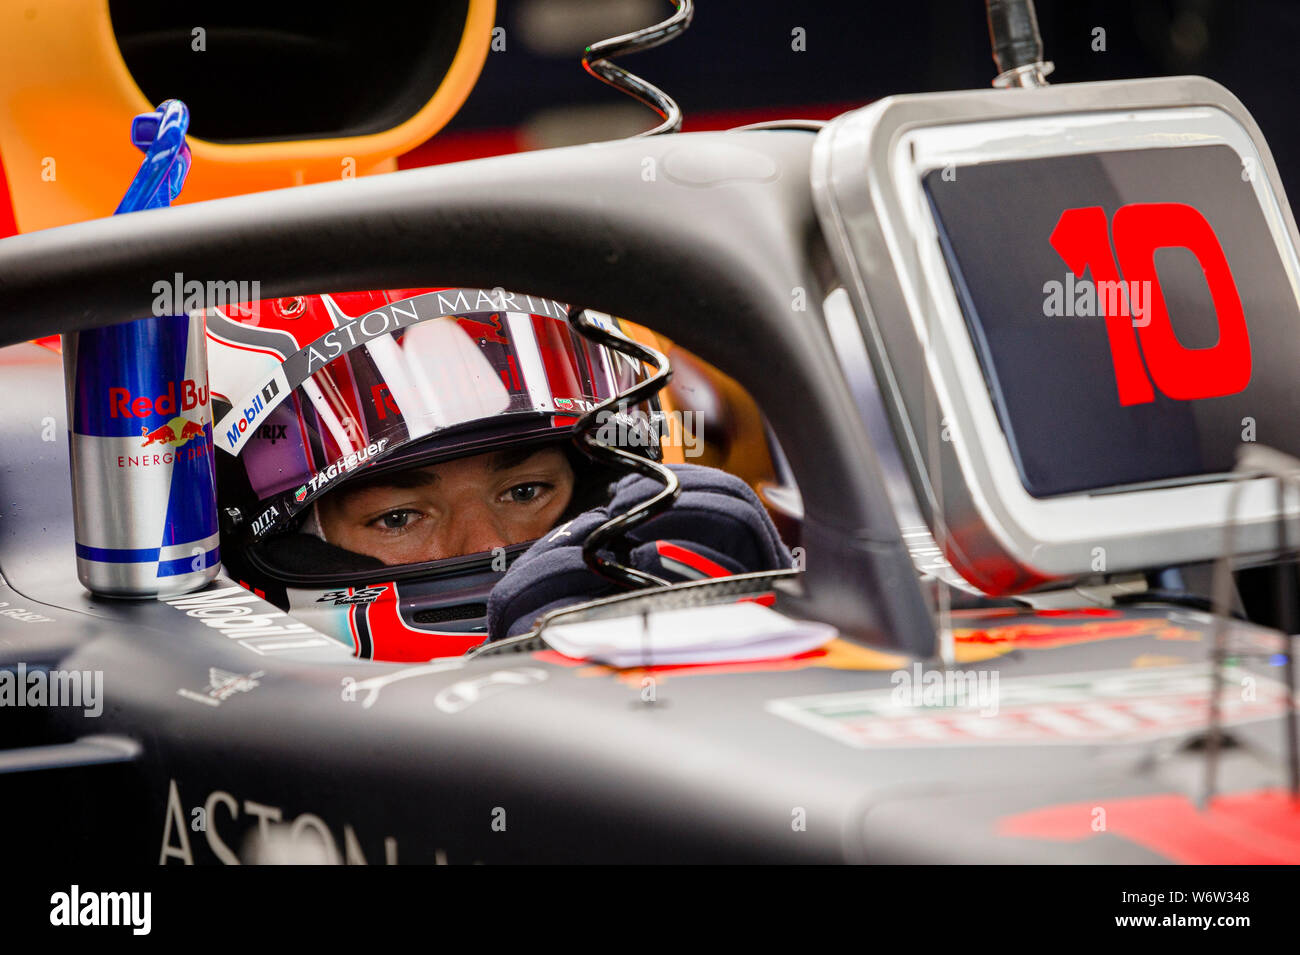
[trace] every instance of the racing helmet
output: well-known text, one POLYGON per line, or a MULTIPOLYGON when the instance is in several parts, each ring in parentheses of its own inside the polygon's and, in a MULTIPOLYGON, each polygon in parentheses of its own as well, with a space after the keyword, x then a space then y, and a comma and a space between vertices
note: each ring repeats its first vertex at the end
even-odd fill
MULTIPOLYGON (((228 572, 244 586, 371 660, 418 661, 461 653, 486 640, 486 595, 529 541, 487 552, 395 565, 326 541, 315 507, 322 497, 355 482, 375 482, 386 474, 478 454, 551 445, 562 448, 574 470, 574 491, 561 521, 605 502, 608 486, 619 474, 586 458, 574 444, 574 427, 582 413, 634 386, 651 372, 641 362, 585 338, 570 327, 566 304, 499 289, 429 288, 293 296, 217 306, 206 310, 223 554, 228 572)), ((654 404, 613 412, 621 447, 659 460, 661 418, 654 404)), ((619 320, 596 314, 594 322, 619 331, 619 320)))

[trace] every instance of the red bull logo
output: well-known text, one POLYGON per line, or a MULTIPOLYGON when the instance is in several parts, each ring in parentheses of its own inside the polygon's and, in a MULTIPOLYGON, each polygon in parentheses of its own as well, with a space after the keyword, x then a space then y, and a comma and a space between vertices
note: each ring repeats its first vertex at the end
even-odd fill
POLYGON ((145 439, 140 446, 144 447, 155 443, 170 444, 174 442, 176 438, 174 431, 170 425, 164 425, 151 432, 145 427, 140 428, 142 435, 145 439))
POLYGON ((206 385, 200 387, 193 379, 186 379, 180 382, 180 394, 178 398, 176 382, 168 382, 166 393, 155 396, 134 396, 128 388, 110 386, 108 393, 110 417, 144 418, 156 415, 172 417, 180 412, 206 407, 209 400, 209 391, 206 385))
POLYGON ((141 447, 146 447, 156 443, 164 445, 179 447, 184 445, 193 438, 203 438, 204 430, 198 423, 181 417, 177 417, 151 431, 147 428, 142 426, 141 431, 142 438, 141 447))
POLYGON ((462 329, 482 343, 490 342, 504 345, 509 344, 508 340, 504 337, 500 314, 493 313, 487 322, 457 316, 456 320, 462 329))

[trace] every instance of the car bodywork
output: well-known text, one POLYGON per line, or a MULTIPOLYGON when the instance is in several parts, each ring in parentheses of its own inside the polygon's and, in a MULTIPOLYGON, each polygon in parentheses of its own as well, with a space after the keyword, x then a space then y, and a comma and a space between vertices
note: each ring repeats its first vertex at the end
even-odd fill
MULTIPOLYGON (((540 649, 401 665, 364 662, 223 578, 207 591, 166 601, 120 602, 90 597, 74 580, 60 361, 29 343, 0 351, 6 466, 0 474, 0 567, 9 607, 43 619, 1 618, 0 664, 103 675, 103 714, 56 706, 26 715, 0 755, 5 798, 21 809, 33 842, 138 861, 231 862, 284 842, 300 858, 355 862, 652 861, 1056 862, 1295 861, 1274 835, 1296 819, 1285 792, 1287 691, 1275 662, 1286 646, 1275 632, 1242 623, 1230 627, 1230 684, 1252 687, 1224 706, 1218 799, 1200 810, 1211 686, 1209 652, 1218 619, 1179 607, 987 608, 956 614, 940 632, 894 513, 874 444, 829 339, 821 303, 841 282, 810 192, 814 132, 794 129, 691 134, 591 145, 246 196, 70 226, 0 242, 0 340, 7 342, 146 315, 155 275, 258 276, 265 295, 441 283, 518 289, 619 314, 667 335, 736 378, 759 401, 787 455, 803 501, 804 566, 797 582, 772 582, 776 612, 834 623, 842 637, 810 655, 742 664, 614 670, 540 649), (992 710, 973 723, 926 704, 926 687, 955 675, 992 710), (232 627, 234 606, 260 618, 254 633, 232 627), (1160 819, 1189 819, 1172 837, 1160 819), (948 642, 950 666, 931 662, 948 642)), ((1199 96, 1205 81, 1176 79, 1124 86, 1133 98, 1199 96)), ((968 95, 1034 97, 1029 90, 968 95)))

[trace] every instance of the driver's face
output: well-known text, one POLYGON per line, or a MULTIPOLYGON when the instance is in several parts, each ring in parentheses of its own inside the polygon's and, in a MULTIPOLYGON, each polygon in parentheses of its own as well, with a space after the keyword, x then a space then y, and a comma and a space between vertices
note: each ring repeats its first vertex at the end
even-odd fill
POLYGON ((394 473, 324 496, 317 507, 322 531, 330 543, 395 565, 426 561, 482 552, 538 538, 554 525, 572 498, 574 475, 566 456, 556 448, 488 453, 394 473))

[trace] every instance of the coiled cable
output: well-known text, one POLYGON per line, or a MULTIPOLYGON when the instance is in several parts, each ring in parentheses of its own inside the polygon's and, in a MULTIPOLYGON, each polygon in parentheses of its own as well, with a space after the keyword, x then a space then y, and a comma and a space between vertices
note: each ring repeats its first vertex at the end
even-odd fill
POLYGON ((693 18, 693 0, 673 0, 676 10, 672 16, 647 28, 597 42, 586 48, 581 64, 589 74, 632 97, 658 113, 663 121, 657 126, 638 135, 649 136, 680 131, 682 121, 682 111, 675 101, 662 90, 623 68, 610 62, 613 58, 647 50, 662 45, 685 31, 693 18))

